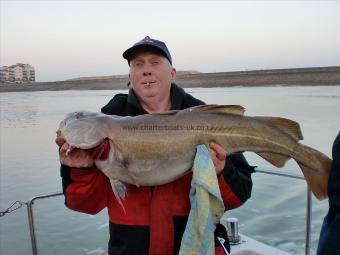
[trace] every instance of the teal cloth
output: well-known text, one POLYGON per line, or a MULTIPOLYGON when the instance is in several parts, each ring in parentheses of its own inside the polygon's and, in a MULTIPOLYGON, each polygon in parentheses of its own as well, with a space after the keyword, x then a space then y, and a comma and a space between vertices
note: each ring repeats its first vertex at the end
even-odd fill
POLYGON ((191 209, 185 231, 183 235, 179 255, 206 255, 215 254, 214 245, 214 231, 218 223, 224 212, 224 206, 218 184, 215 168, 211 159, 210 154, 206 146, 202 145, 198 145, 196 154, 192 169, 193 173, 193 178, 191 184, 190 199, 191 205, 191 209))

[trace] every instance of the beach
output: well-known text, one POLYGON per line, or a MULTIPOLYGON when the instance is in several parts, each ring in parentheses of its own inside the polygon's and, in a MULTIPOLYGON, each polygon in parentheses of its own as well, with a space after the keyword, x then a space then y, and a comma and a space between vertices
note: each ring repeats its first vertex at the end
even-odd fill
MULTIPOLYGON (((178 72, 176 83, 183 88, 200 87, 210 88, 216 87, 251 86, 319 86, 340 85, 340 66, 333 66, 330 67, 296 68, 244 71, 210 73, 188 72, 178 72)), ((120 75, 118 76, 96 77, 87 77, 68 80, 51 82, 40 82, 16 84, 12 83, 0 83, 0 92, 38 91, 82 90, 114 90, 127 88, 128 75, 120 75)))

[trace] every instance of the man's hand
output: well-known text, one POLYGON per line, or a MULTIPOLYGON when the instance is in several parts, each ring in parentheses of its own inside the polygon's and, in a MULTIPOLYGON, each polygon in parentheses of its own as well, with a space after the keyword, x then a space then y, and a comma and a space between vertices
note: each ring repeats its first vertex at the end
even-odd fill
POLYGON ((210 141, 208 150, 209 149, 212 160, 215 167, 216 173, 217 175, 221 173, 225 167, 226 165, 226 159, 227 153, 225 149, 218 144, 214 142, 211 142, 210 141))
POLYGON ((60 147, 59 154, 60 161, 61 163, 70 167, 74 167, 79 168, 89 167, 93 166, 94 162, 94 161, 90 153, 86 150, 82 150, 74 148, 66 156, 66 154, 69 149, 69 145, 62 139, 58 138, 57 137, 56 142, 60 147))

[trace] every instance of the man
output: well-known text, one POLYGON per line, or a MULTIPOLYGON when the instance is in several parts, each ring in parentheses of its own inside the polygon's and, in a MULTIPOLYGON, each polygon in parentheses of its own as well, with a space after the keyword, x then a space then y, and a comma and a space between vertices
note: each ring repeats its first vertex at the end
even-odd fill
POLYGON ((335 255, 340 253, 340 134, 339 132, 333 144, 332 155, 333 161, 328 184, 329 206, 329 211, 324 219, 320 234, 319 242, 317 251, 317 255, 335 255))
MULTIPOLYGON (((113 255, 124 254, 145 254, 166 255, 178 254, 182 237, 190 210, 189 194, 192 174, 188 174, 181 178, 167 184, 154 187, 137 187, 132 185, 128 185, 128 194, 123 201, 125 213, 114 196, 108 178, 94 166, 88 166, 85 170, 63 164, 61 168, 61 173, 65 198, 65 204, 71 209, 86 213, 95 214, 107 206, 110 223, 110 238, 108 246, 109 254, 113 255)), ((128 116, 135 116, 148 113, 159 113, 171 110, 177 110, 204 104, 203 102, 184 92, 184 90, 175 84, 176 71, 172 66, 172 59, 169 51, 164 42, 146 37, 123 53, 123 57, 127 60, 130 68, 129 79, 129 94, 118 94, 113 97, 110 102, 101 109, 103 113, 111 115, 128 116)), ((231 209, 239 206, 250 197, 252 187, 251 174, 254 168, 249 166, 242 154, 226 157, 227 153, 220 145, 211 142, 209 150, 215 167, 223 200, 227 209, 231 209)), ((218 225, 214 233, 227 240, 227 236, 224 228, 218 225)), ((93 156, 77 150, 70 158, 87 157, 93 156)), ((224 254, 222 247, 215 236, 216 254, 224 254)), ((65 159, 66 146, 59 142, 61 159, 65 159)), ((102 147, 97 150, 102 152, 102 147)))

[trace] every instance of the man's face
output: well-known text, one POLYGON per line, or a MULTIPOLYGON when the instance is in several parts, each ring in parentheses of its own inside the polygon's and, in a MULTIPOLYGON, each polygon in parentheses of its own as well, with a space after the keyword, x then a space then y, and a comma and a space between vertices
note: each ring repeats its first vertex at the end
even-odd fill
POLYGON ((134 90, 138 97, 143 98, 157 97, 161 99, 168 96, 170 92, 171 83, 175 81, 176 75, 176 70, 172 67, 167 59, 163 56, 156 53, 148 52, 138 52, 134 55, 133 55, 130 61, 130 71, 129 78, 132 86, 134 90))

